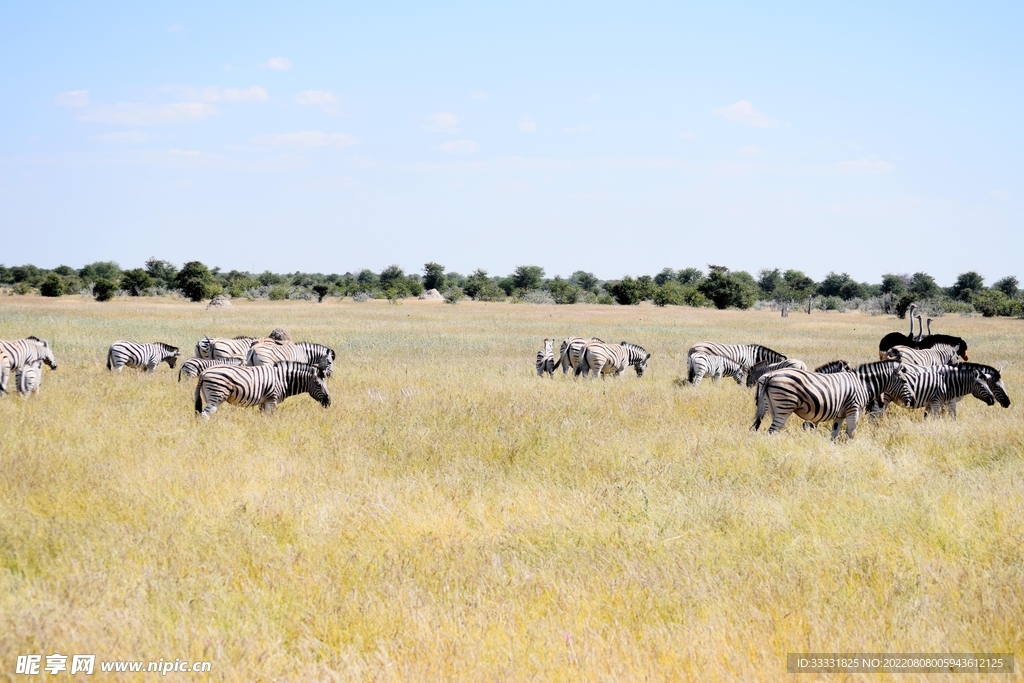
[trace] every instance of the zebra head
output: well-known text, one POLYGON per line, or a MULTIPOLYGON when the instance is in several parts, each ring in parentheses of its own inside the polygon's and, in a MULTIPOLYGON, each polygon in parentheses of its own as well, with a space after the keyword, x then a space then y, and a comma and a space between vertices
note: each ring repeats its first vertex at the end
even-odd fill
POLYGON ((992 389, 989 384, 989 379, 983 371, 975 371, 972 379, 971 388, 971 394, 976 398, 982 401, 989 406, 995 405, 996 397, 992 389))
POLYGON ((173 369, 177 362, 180 353, 178 348, 170 345, 157 342, 158 346, 160 346, 164 354, 162 361, 167 362, 169 368, 173 369))
POLYGON ((967 367, 977 368, 983 376, 989 388, 997 401, 1002 407, 1007 408, 1012 404, 1007 392, 1001 376, 1001 370, 995 368, 991 366, 976 364, 969 364, 967 367))
POLYGON ((623 341, 619 344, 627 351, 628 364, 633 366, 636 372, 637 377, 642 377, 647 367, 647 361, 651 358, 651 354, 638 345, 623 341))
POLYGON ((881 402, 883 405, 891 401, 895 401, 903 405, 908 406, 914 405, 915 399, 913 390, 908 380, 906 368, 900 363, 885 382, 881 394, 881 402))
POLYGON ((46 341, 38 339, 34 337, 28 337, 35 341, 38 350, 37 352, 39 359, 53 370, 57 370, 57 363, 51 349, 46 341))

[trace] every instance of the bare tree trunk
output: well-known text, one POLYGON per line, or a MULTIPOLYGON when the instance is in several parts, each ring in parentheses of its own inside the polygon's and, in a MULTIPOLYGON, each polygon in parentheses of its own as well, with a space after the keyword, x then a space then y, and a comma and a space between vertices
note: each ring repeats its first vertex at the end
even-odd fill
POLYGON ((812 309, 813 295, 812 295, 808 297, 807 310, 807 314, 810 315, 812 309))

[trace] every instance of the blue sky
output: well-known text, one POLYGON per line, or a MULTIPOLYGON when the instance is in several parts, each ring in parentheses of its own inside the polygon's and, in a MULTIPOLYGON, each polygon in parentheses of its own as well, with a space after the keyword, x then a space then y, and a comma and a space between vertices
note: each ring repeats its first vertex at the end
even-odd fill
POLYGON ((798 268, 819 279, 832 269, 875 282, 883 272, 928 271, 945 285, 965 269, 979 270, 990 282, 1009 273, 1024 277, 1024 173, 1022 169, 1022 4, 655 4, 311 4, 102 3, 4 4, 0 7, 0 205, 0 262, 53 266, 111 259, 135 267, 152 255, 177 262, 196 259, 228 269, 340 272, 398 264, 414 272, 431 259, 463 273, 479 268, 503 275, 521 264, 541 264, 550 276, 585 269, 605 278, 714 263, 755 272, 764 267, 798 268))

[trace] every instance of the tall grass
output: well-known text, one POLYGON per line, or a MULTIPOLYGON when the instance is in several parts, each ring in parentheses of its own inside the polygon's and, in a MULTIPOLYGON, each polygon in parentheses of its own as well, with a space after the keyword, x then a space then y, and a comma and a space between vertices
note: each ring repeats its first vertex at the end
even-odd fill
MULTIPOLYGON (((895 409, 880 421, 864 420, 854 441, 830 444, 827 429, 803 433, 794 418, 780 436, 751 432, 753 393, 728 381, 681 387, 687 346, 701 339, 763 343, 814 365, 836 358, 857 362, 877 359, 877 340, 903 321, 857 314, 729 312, 676 308, 413 302, 237 302, 231 311, 161 300, 90 301, 25 297, 0 299, 0 339, 35 334, 51 341, 60 363, 34 398, 0 399, 0 671, 11 675, 17 654, 95 653, 99 659, 211 660, 213 680, 777 680, 785 676, 786 652, 1024 652, 1024 423, 1018 403, 1006 410, 965 399, 956 423, 895 409), (297 340, 323 341, 339 352, 328 411, 305 396, 287 400, 272 417, 226 405, 207 423, 194 419, 191 382, 162 367, 154 376, 104 370, 105 350, 116 339, 172 342, 188 356, 201 335, 265 334, 281 325, 297 340), (654 354, 647 374, 600 381, 536 378, 533 362, 542 339, 572 334, 638 342, 654 354)), ((946 318, 943 324, 969 340, 973 361, 1009 364, 1004 374, 1012 399, 1024 400, 1020 321, 946 318)))

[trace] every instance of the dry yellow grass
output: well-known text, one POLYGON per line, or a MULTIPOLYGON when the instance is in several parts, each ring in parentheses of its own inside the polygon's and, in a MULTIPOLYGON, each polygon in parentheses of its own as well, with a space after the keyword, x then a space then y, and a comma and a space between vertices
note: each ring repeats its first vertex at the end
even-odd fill
MULTIPOLYGON (((60 364, 33 399, 0 399, 0 673, 11 675, 17 654, 95 653, 98 659, 211 660, 210 680, 411 680, 778 680, 785 677, 786 652, 1024 652, 1024 422, 1018 402, 1006 411, 966 398, 957 421, 928 421, 896 408, 880 422, 862 421, 855 441, 830 444, 827 429, 802 433, 795 418, 778 437, 748 431, 754 410, 752 392, 729 381, 680 388, 688 345, 701 339, 762 342, 813 364, 840 357, 855 363, 875 359, 878 339, 904 322, 855 314, 724 312, 675 308, 489 304, 236 302, 233 310, 205 311, 201 305, 162 300, 92 301, 0 298, 0 339, 36 334, 51 341, 60 364), (114 339, 159 340, 180 346, 186 358, 201 335, 264 334, 277 325, 338 350, 329 411, 304 396, 287 400, 272 417, 226 405, 207 423, 193 418, 192 387, 163 365, 155 376, 105 371, 105 350, 114 339), (537 379, 532 365, 542 338, 571 334, 635 341, 654 353, 647 376, 593 381, 537 379)), ((1020 321, 949 317, 935 326, 968 337, 973 360, 1008 363, 1004 376, 1012 399, 1024 401, 1020 321)))

